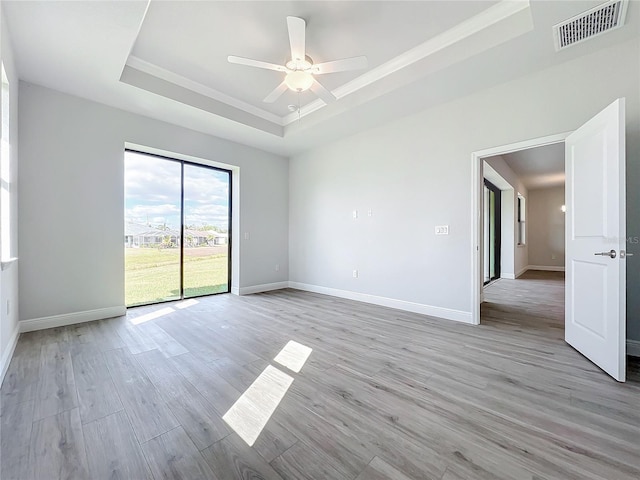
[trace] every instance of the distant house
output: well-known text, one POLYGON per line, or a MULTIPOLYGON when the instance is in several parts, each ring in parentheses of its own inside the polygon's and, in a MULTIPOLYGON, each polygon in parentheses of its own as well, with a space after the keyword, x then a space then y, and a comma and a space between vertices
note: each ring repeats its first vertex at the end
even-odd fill
POLYGON ((127 222, 125 225, 125 247, 131 248, 150 247, 175 246, 179 246, 179 236, 177 231, 173 230, 162 230, 154 228, 148 225, 127 222))
MULTIPOLYGON (((127 222, 125 226, 125 247, 131 248, 152 247, 178 247, 180 244, 179 232, 171 229, 163 230, 157 229, 147 225, 127 222)), ((185 247, 211 246, 226 245, 228 242, 228 234, 218 232, 211 230, 201 230, 185 229, 185 247)))
POLYGON ((222 233, 212 230, 199 230, 185 229, 185 246, 205 246, 226 245, 228 242, 228 233, 222 233))

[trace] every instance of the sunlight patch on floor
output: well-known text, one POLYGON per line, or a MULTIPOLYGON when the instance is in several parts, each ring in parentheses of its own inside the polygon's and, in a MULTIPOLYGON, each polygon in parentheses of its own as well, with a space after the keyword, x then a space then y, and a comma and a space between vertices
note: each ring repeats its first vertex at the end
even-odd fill
POLYGON ((289 375, 272 366, 268 365, 260 375, 227 412, 222 418, 250 447, 254 444, 266 424, 288 390, 294 379, 289 375))
POLYGON ((312 348, 303 345, 294 341, 289 341, 286 345, 275 358, 274 361, 286 367, 294 372, 299 373, 305 363, 312 352, 312 348))
POLYGON ((197 300, 193 299, 189 299, 178 303, 174 306, 178 309, 184 309, 198 304, 199 303, 197 300))
POLYGON ((169 314, 175 311, 172 307, 166 307, 146 314, 129 319, 129 322, 135 325, 138 325, 161 317, 169 314))
POLYGON ((129 317, 129 322, 135 325, 137 325, 159 318, 174 312, 178 309, 183 309, 191 307, 200 303, 194 299, 188 299, 174 304, 173 307, 166 307, 149 313, 134 317, 129 317))

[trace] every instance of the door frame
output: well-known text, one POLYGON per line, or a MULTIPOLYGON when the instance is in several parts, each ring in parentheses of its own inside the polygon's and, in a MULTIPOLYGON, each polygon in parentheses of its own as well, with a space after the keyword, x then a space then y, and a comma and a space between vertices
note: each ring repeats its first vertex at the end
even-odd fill
POLYGON ((470 250, 472 262, 471 295, 472 302, 471 309, 471 324, 480 325, 480 306, 482 297, 483 281, 482 260, 481 262, 483 231, 482 195, 484 182, 482 162, 487 157, 506 154, 521 150, 561 143, 573 132, 569 131, 547 136, 540 137, 472 152, 471 159, 472 176, 471 195, 471 239, 470 250))

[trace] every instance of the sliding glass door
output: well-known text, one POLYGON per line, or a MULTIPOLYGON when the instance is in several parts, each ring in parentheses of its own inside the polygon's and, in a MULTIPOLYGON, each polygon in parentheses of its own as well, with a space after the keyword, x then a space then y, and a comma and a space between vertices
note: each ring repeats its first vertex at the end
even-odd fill
POLYGON ((125 151, 125 300, 127 306, 144 305, 204 295, 228 292, 230 283, 230 200, 231 176, 229 171, 168 158, 131 151, 125 151))
POLYGON ((230 177, 229 172, 195 165, 184 164, 184 202, 183 215, 184 235, 183 288, 184 298, 189 297, 227 292, 229 291, 229 193, 230 177))
POLYGON ((484 182, 484 213, 483 217, 484 229, 484 283, 486 284, 500 277, 501 237, 501 191, 494 185, 485 179, 484 182))

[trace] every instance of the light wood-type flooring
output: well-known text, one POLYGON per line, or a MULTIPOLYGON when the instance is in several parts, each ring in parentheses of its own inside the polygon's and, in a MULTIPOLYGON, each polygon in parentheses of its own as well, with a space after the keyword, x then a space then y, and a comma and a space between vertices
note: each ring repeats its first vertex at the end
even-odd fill
POLYGON ((530 479, 619 480, 640 478, 640 370, 636 361, 630 362, 627 384, 618 384, 563 342, 563 280, 560 274, 533 272, 517 280, 501 280, 487 287, 481 326, 473 326, 316 294, 285 290, 241 297, 226 295, 133 309, 124 317, 21 335, 1 390, 1 479, 91 479, 344 480, 419 480, 530 479), (290 340, 313 349, 299 373, 274 360, 290 340), (248 428, 268 420, 251 448, 222 418, 232 407, 248 428), (275 377, 291 381, 284 395, 276 394, 264 386, 275 377), (276 405, 272 415, 261 410, 276 405))

